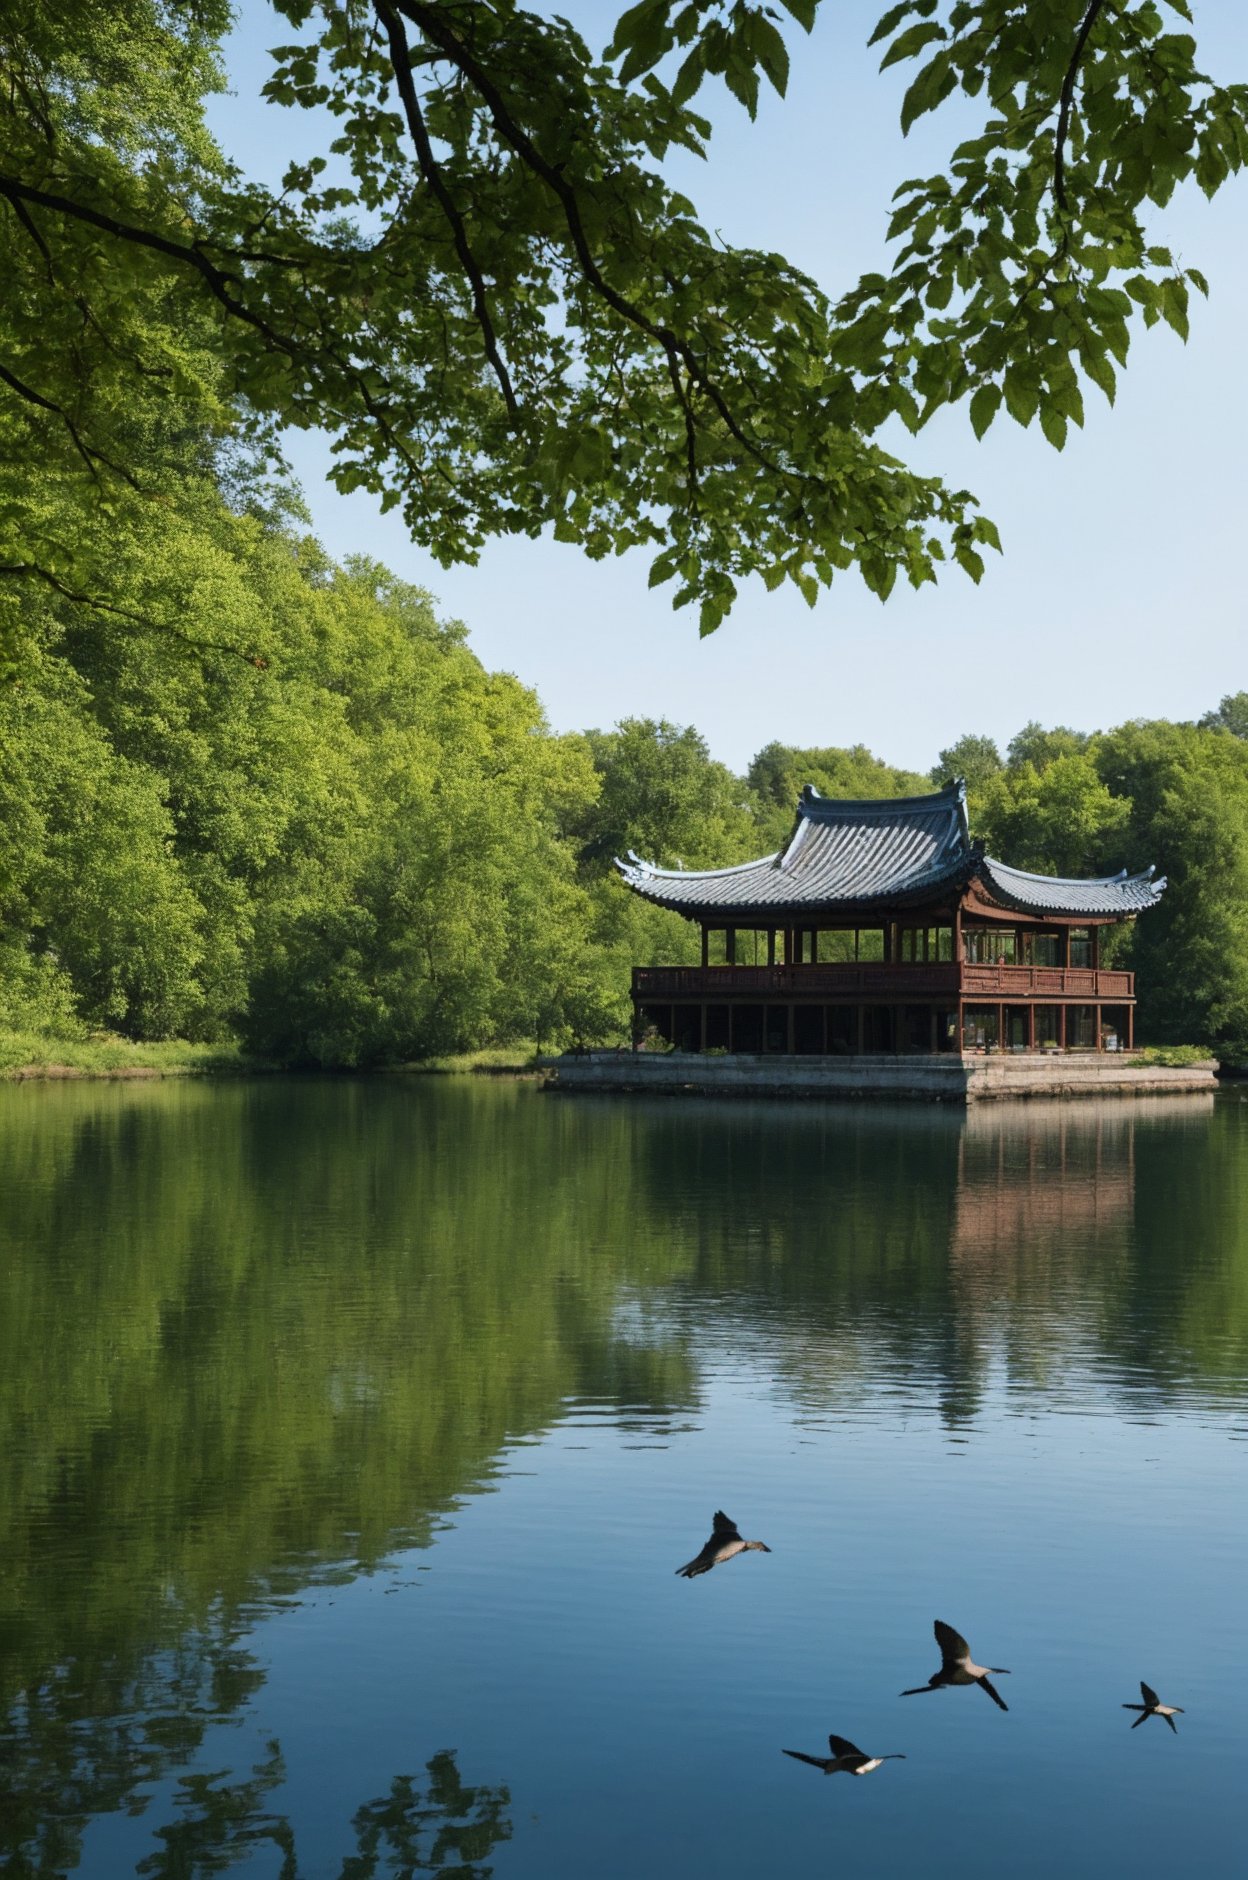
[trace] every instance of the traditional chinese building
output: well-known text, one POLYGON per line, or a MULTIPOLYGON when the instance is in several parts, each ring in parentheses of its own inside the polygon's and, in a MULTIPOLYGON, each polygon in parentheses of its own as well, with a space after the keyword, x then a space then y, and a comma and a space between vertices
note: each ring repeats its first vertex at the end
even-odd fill
POLYGON ((1134 974, 1102 963, 1103 932, 1156 905, 1166 884, 1147 873, 1091 879, 1066 879, 1027 873, 988 856, 968 835, 965 786, 960 780, 929 796, 864 801, 825 799, 809 787, 799 802, 794 833, 784 850, 750 863, 712 871, 663 870, 633 856, 617 865, 626 883, 642 896, 695 922, 701 928, 701 966, 634 968, 633 997, 638 1033, 652 1028, 681 1050, 822 1055, 1010 1050, 1122 1051, 1134 1046, 1134 974))

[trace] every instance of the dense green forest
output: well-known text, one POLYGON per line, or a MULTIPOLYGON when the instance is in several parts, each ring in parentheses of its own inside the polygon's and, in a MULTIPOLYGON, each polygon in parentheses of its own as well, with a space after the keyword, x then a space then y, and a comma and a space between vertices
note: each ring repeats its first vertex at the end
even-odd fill
MULTIPOLYGON (((27 607, 25 657, 0 691, 0 1023, 34 1033, 109 1029, 131 1039, 231 1040, 280 1063, 348 1066, 391 1062, 519 1039, 609 1041, 625 1035, 629 965, 696 958, 696 930, 632 897, 615 879, 611 858, 632 848, 666 865, 717 867, 782 843, 802 784, 840 795, 889 795, 928 787, 928 779, 883 763, 864 748, 799 750, 773 742, 738 777, 712 758, 696 729, 637 719, 577 736, 552 734, 536 696, 512 677, 485 672, 458 626, 438 621, 432 600, 365 560, 335 566, 311 538, 290 495, 240 474, 193 472, 127 553, 178 631, 116 621, 50 592, 27 607)), ((1077 874, 1157 863, 1171 881, 1162 908, 1118 940, 1138 973, 1143 1036, 1241 1049, 1248 1033, 1248 697, 1237 695, 1198 724, 1134 723, 1092 734, 1027 725, 1001 757, 988 738, 967 736, 943 751, 932 776, 968 775, 974 833, 1019 866, 1077 874)))
MULTIPOLYGON (((281 367, 293 381, 267 402, 218 304, 202 305, 147 241, 113 246, 76 170, 72 235, 51 233, 68 152, 140 214, 206 213, 213 186, 238 185, 204 130, 200 98, 221 80, 214 48, 225 10, 155 12, 135 0, 85 54, 67 52, 45 9, 18 9, 4 56, 24 81, 0 102, 5 127, 43 177, 38 193, 5 197, 20 256, 4 287, 0 315, 21 361, 56 368, 56 396, 4 370, 0 409, 0 1025, 22 1034, 231 1041, 280 1064, 356 1067, 515 1041, 608 1041, 625 1035, 629 966, 689 959, 697 935, 620 887, 610 861, 631 848, 667 865, 722 866, 782 843, 803 784, 841 795, 888 795, 927 786, 862 749, 798 750, 770 743, 739 778, 711 757, 696 729, 647 720, 556 736, 531 689, 481 667, 460 626, 439 619, 433 599, 363 558, 336 565, 318 545, 277 455, 277 422, 325 423, 320 405, 301 406, 295 353, 281 367)), ((1143 1036, 1248 1051, 1248 696, 1238 694, 1199 724, 1136 723, 1093 734, 1027 725, 1002 757, 982 735, 952 744, 932 773, 968 775, 974 831, 1017 865, 1079 873, 1157 862, 1172 883, 1161 910, 1118 941, 1138 971, 1143 1036)))

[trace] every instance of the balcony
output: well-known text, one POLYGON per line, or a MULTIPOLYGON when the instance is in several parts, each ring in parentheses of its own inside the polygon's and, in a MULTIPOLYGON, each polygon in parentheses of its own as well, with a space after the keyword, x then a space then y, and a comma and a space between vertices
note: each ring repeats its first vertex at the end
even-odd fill
POLYGON ((783 966, 639 967, 633 969, 633 998, 640 1004, 658 1001, 716 1001, 745 998, 764 999, 857 1000, 884 1003, 920 999, 978 1002, 1126 1002, 1134 999, 1133 973, 1103 969, 1020 966, 991 964, 858 962, 783 966))

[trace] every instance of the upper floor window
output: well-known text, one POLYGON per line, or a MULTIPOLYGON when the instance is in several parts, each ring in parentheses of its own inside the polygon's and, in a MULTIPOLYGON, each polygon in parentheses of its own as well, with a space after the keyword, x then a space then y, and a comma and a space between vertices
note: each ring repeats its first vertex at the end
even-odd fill
POLYGON ((1048 967, 1060 967, 1062 963, 1062 940, 1060 935, 1055 933, 1029 933, 1024 936, 1024 959, 1027 964, 1048 967))
POLYGON ((947 962, 952 959, 952 930, 947 926, 903 927, 898 930, 898 959, 904 963, 947 962))
POLYGON ((964 931, 965 959, 971 963, 1016 965, 1018 956, 1017 936, 1014 930, 969 928, 964 931))
POLYGON ((1071 967, 1091 967, 1093 963, 1093 945, 1091 929, 1072 927, 1069 931, 1069 944, 1070 950, 1069 959, 1071 967))

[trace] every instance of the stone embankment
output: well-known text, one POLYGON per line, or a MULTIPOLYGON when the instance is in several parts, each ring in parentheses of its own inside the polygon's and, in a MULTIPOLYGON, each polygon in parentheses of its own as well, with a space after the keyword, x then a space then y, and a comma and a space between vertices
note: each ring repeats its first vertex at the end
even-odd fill
POLYGON ((1212 1094, 1216 1087, 1214 1060, 1183 1067, 1154 1066, 1115 1054, 1064 1055, 1033 1053, 984 1056, 865 1056, 834 1058, 743 1054, 719 1056, 678 1053, 594 1052, 542 1060, 551 1089, 573 1092, 631 1092, 761 1097, 914 1099, 963 1103, 1000 1098, 1063 1098, 1191 1094, 1212 1094))

